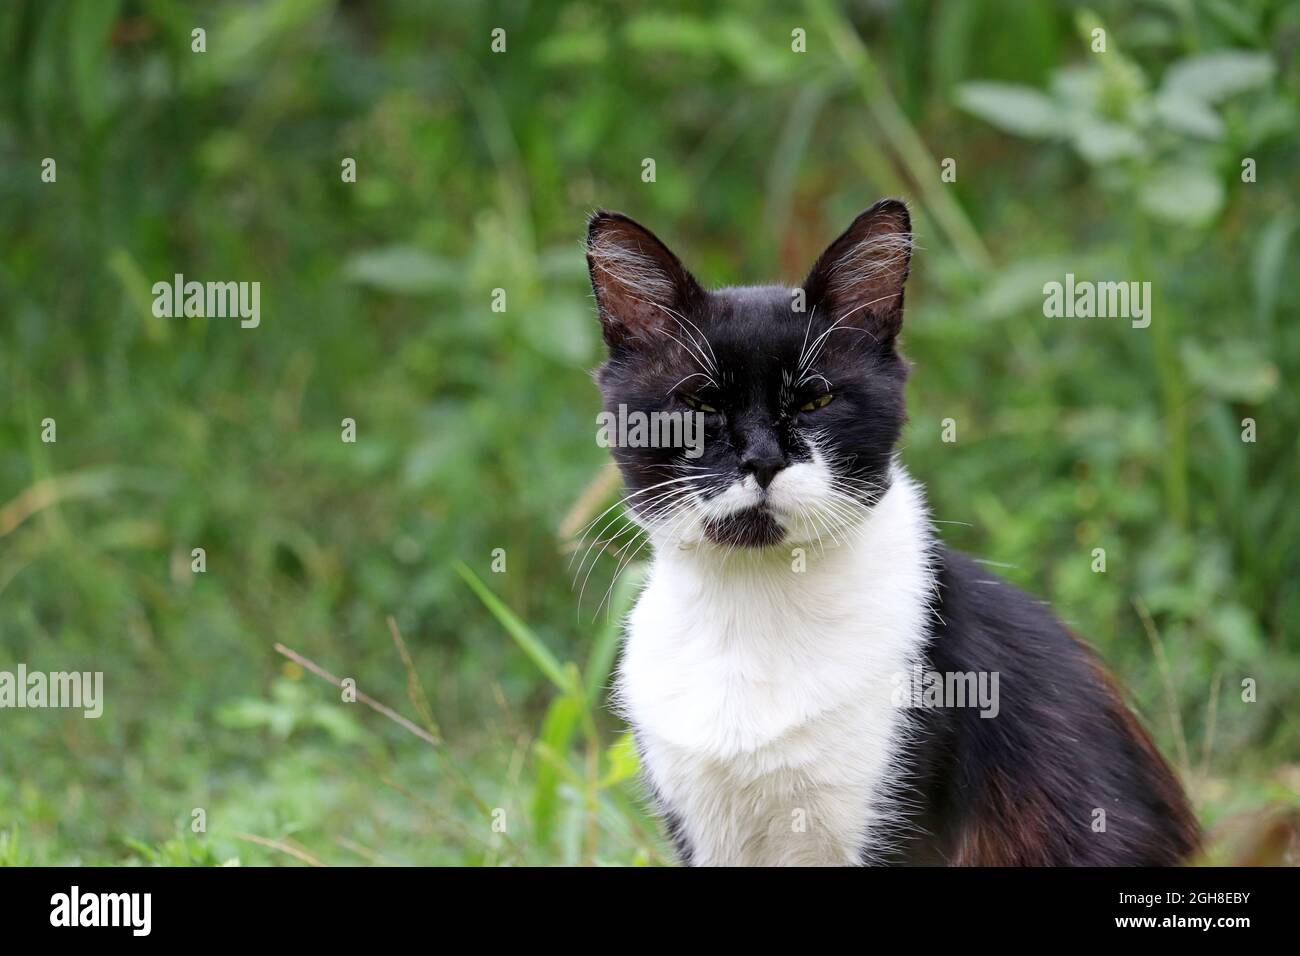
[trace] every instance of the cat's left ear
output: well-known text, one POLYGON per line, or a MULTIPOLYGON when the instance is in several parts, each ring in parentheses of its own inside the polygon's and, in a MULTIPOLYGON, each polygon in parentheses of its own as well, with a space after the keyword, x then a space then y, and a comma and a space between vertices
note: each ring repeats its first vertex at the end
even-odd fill
POLYGON ((902 327, 904 286, 909 270, 912 242, 910 217, 904 202, 886 198, 859 215, 847 229, 819 257, 803 285, 808 305, 824 310, 830 321, 866 331, 879 346, 891 343, 902 327))

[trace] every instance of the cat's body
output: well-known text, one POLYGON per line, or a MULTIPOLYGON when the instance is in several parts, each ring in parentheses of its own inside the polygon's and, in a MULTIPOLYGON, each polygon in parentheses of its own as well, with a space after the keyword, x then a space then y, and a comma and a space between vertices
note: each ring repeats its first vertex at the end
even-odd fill
POLYGON ((617 695, 636 733, 647 775, 661 802, 678 820, 675 836, 684 857, 698 864, 850 864, 883 851, 882 841, 899 817, 904 743, 912 734, 908 710, 897 706, 895 674, 908 673, 924 654, 935 594, 928 521, 916 486, 899 474, 857 542, 811 550, 803 573, 791 573, 789 555, 767 551, 731 553, 724 562, 711 545, 658 552, 642 595, 629 621, 617 695))
POLYGON ((800 290, 766 287, 704 292, 654 236, 616 213, 593 216, 587 249, 610 358, 599 374, 607 408, 694 410, 706 424, 704 456, 687 458, 679 448, 617 448, 614 453, 632 490, 628 503, 656 549, 648 582, 629 620, 616 697, 635 732, 647 780, 683 860, 698 865, 840 865, 876 862, 986 864, 1160 864, 1182 860, 1195 845, 1195 828, 1177 782, 1085 649, 1038 603, 937 542, 920 487, 894 459, 906 367, 895 349, 910 247, 906 209, 888 201, 865 213, 825 252, 800 290), (924 673, 996 676, 996 707, 940 699, 940 706, 906 707, 911 678, 924 673))

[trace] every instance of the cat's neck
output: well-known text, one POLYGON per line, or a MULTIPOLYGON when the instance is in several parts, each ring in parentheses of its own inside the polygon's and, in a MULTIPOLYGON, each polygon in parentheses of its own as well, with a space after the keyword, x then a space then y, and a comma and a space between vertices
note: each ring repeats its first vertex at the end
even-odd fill
MULTIPOLYGON (((900 575, 916 577, 921 585, 929 589, 930 554, 934 541, 922 489, 899 464, 891 469, 889 488, 858 523, 848 528, 824 529, 818 540, 757 549, 737 548, 702 540, 683 545, 660 541, 655 549, 654 566, 659 573, 695 585, 702 597, 737 588, 770 588, 782 593, 798 590, 817 592, 830 585, 842 586, 846 574, 858 580, 854 590, 896 582, 900 575)), ((833 600, 838 596, 832 591, 826 597, 833 600)))
POLYGON ((896 714, 890 702, 893 675, 906 672, 923 652, 935 597, 929 523, 920 488, 899 468, 890 486, 854 533, 823 549, 807 545, 802 571, 795 564, 801 557, 786 550, 668 549, 657 553, 643 594, 631 615, 621 670, 620 696, 633 723, 648 733, 687 749, 722 755, 755 750, 820 716, 846 707, 871 708, 873 716, 862 721, 889 736, 896 714))

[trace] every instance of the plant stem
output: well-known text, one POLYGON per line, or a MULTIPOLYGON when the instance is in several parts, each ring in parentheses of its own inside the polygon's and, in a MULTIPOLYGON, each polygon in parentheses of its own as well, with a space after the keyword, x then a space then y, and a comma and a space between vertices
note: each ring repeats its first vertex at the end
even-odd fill
POLYGON ((979 236, 959 205, 939 181, 936 161, 886 85, 874 60, 850 23, 828 0, 808 0, 807 5, 810 13, 819 23, 824 34, 830 38, 840 59, 852 74, 874 121, 903 165, 934 220, 938 223, 966 265, 976 271, 987 270, 992 266, 992 259, 979 236))

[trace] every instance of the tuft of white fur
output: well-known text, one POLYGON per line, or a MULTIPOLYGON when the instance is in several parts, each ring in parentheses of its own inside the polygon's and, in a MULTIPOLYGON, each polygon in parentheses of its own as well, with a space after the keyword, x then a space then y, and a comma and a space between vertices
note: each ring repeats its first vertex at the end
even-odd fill
POLYGON ((751 507, 759 492, 740 481, 712 500, 695 502, 691 519, 648 528, 657 548, 646 586, 629 619, 616 690, 619 706, 636 731, 649 781, 681 823, 698 865, 849 865, 872 861, 886 848, 887 833, 904 800, 898 770, 909 736, 909 711, 894 704, 895 680, 922 657, 935 582, 929 553, 933 542, 922 491, 898 465, 893 468, 889 490, 832 539, 807 548, 800 538, 816 528, 808 512, 827 497, 832 480, 824 460, 815 459, 777 474, 768 501, 788 535, 786 544, 772 548, 732 550, 709 542, 699 534, 703 515, 751 507), (799 571, 796 547, 803 550, 804 570, 799 571))
POLYGON ((634 248, 626 242, 599 235, 588 243, 587 252, 594 267, 606 275, 609 280, 621 288, 621 293, 650 302, 663 302, 671 299, 674 288, 672 281, 655 259, 634 248))
POLYGON ((854 245, 838 259, 830 271, 833 291, 841 293, 849 292, 862 283, 872 281, 884 275, 901 278, 902 271, 906 266, 912 247, 912 237, 910 233, 892 232, 869 236, 854 245))
POLYGON ((846 524, 845 506, 837 503, 832 474, 824 456, 814 444, 810 461, 792 463, 776 475, 765 496, 753 475, 747 475, 734 482, 721 493, 709 499, 696 498, 691 513, 666 527, 649 526, 650 538, 655 544, 657 554, 661 548, 708 545, 704 533, 705 521, 717 521, 765 502, 787 533, 783 543, 790 546, 815 544, 820 547, 838 540, 853 529, 846 524))

